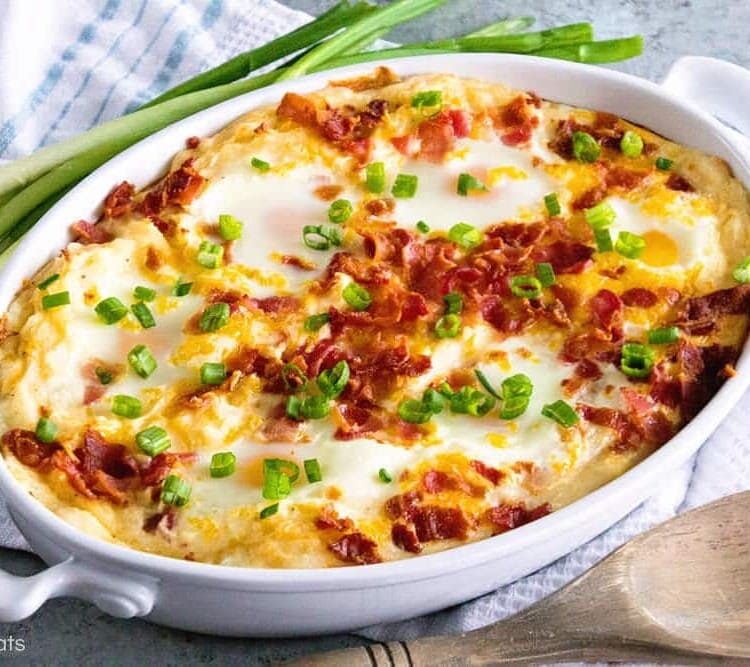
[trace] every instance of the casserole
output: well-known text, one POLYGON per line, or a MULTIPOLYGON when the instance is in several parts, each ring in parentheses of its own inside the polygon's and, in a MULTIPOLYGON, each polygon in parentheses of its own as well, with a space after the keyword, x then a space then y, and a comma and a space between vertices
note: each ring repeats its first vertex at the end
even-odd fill
MULTIPOLYGON (((153 621, 199 631, 241 635, 300 634, 350 629, 371 623, 396 620, 429 611, 473 597, 534 570, 582 543, 613 523, 643 499, 655 478, 694 452, 746 387, 745 356, 737 364, 738 375, 723 387, 709 406, 668 444, 625 476, 552 516, 504 536, 411 561, 370 566, 357 570, 327 571, 284 571, 244 570, 171 561, 100 543, 66 526, 34 502, 1 468, 0 483, 14 518, 37 552, 50 563, 72 558, 31 580, 8 579, 18 593, 3 601, 8 620, 28 614, 46 597, 68 594, 84 595, 104 610, 120 616, 142 615, 153 621)), ((690 109, 652 85, 614 73, 578 66, 524 58, 485 56, 458 58, 437 56, 388 63, 399 75, 429 71, 476 76, 535 91, 547 99, 610 111, 655 130, 669 138, 717 154, 729 163, 737 177, 748 185, 747 162, 735 138, 708 117, 690 109)), ((47 231, 43 246, 51 252, 64 243, 67 231, 61 222, 91 214, 76 202, 95 201, 95 194, 124 177, 143 185, 161 172, 160 165, 150 174, 139 172, 144 154, 163 155, 173 152, 185 136, 212 133, 244 109, 277 100, 282 90, 275 87, 226 103, 168 129, 134 148, 101 169, 51 211, 7 266, 1 306, 5 308, 19 284, 32 251, 38 264, 40 245, 32 249, 32 243, 47 231)), ((348 68, 342 71, 309 77, 293 86, 302 93, 319 87, 329 78, 343 78, 361 73, 363 68, 348 68)), ((736 68, 726 70, 737 76, 736 68)))

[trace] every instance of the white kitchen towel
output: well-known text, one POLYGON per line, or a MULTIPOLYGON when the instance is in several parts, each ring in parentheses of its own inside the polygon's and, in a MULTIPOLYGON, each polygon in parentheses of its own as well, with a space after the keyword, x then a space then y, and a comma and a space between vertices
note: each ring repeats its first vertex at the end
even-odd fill
MULTIPOLYGON (((0 159, 11 159, 120 115, 193 74, 302 24, 308 17, 269 0, 35 0, 0 0, 0 159)), ((480 599, 440 613, 408 622, 367 628, 361 634, 383 640, 471 630, 514 613, 565 584, 629 538, 687 508, 739 490, 750 488, 750 395, 743 400, 689 465, 666 474, 651 499, 607 532, 552 565, 480 599)), ((0 546, 28 548, 9 519, 0 498, 0 546)))

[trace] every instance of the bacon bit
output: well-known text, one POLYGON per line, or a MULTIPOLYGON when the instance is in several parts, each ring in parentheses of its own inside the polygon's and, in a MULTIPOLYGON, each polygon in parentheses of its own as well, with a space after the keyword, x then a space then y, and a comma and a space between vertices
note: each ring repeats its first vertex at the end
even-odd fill
POLYGON ((100 383, 96 385, 86 385, 84 390, 83 401, 83 405, 87 406, 97 401, 105 395, 107 391, 107 387, 100 383))
POLYGON ((59 443, 55 442, 47 444, 41 443, 36 437, 35 432, 19 429, 13 429, 3 434, 2 438, 2 442, 15 456, 21 463, 29 467, 36 468, 44 465, 56 450, 60 449, 59 443))
POLYGON ((438 494, 447 491, 460 491, 472 496, 478 497, 484 495, 484 489, 470 484, 464 479, 457 475, 438 470, 430 470, 423 475, 422 480, 422 486, 427 493, 434 494, 438 494))
POLYGON ((155 533, 159 529, 169 532, 173 531, 176 521, 176 512, 171 509, 164 512, 159 512, 148 517, 144 520, 142 528, 144 532, 151 533, 155 533))
POLYGON ((682 387, 679 379, 671 377, 667 371, 664 362, 659 362, 652 371, 650 397, 655 401, 668 407, 675 408, 680 405, 682 394, 682 387))
POLYGON ((114 239, 114 235, 111 234, 98 224, 93 224, 84 220, 80 220, 71 226, 71 231, 74 236, 76 241, 88 244, 100 244, 109 242, 114 239))
POLYGON ((671 172, 665 184, 666 187, 674 191, 685 192, 694 192, 695 190, 694 186, 682 176, 674 172, 671 172))
POLYGON ((403 155, 407 157, 411 157, 417 155, 420 149, 420 140, 413 134, 391 138, 390 141, 396 150, 403 155))
POLYGON ((493 485, 497 486, 507 476, 504 472, 498 469, 490 467, 479 460, 471 460, 470 465, 476 472, 490 481, 493 485))
POLYGON ((543 222, 529 223, 518 223, 507 222, 499 224, 493 225, 488 228, 485 233, 487 238, 500 238, 505 243, 515 247, 521 248, 530 246, 540 241, 547 231, 547 226, 543 222))
POLYGON ((551 263, 556 274, 569 273, 573 274, 580 273, 592 266, 593 262, 592 257, 594 253, 593 248, 578 242, 559 240, 550 245, 537 247, 532 254, 534 261, 551 263))
POLYGON ((417 137, 419 141, 419 150, 416 157, 433 163, 442 163, 448 153, 455 149, 455 136, 451 119, 447 113, 443 112, 434 117, 423 121, 417 127, 417 137))
POLYGON ((529 104, 529 98, 525 95, 519 95, 509 104, 493 116, 493 124, 500 134, 501 141, 507 145, 514 146, 525 144, 531 139, 534 129, 539 123, 539 119, 533 112, 534 103, 529 104))
POLYGON ((575 210, 584 210, 595 206, 605 199, 607 192, 606 186, 601 183, 586 191, 572 202, 571 206, 575 210))
POLYGON ((734 362, 738 355, 738 350, 733 347, 715 344, 703 347, 698 347, 681 338, 678 344, 677 358, 678 376, 681 387, 681 399, 680 406, 685 419, 690 419, 702 409, 723 383, 725 379, 722 372, 726 365, 734 362))
POLYGON ((279 296, 273 296, 260 299, 254 298, 248 298, 247 303, 249 307, 260 310, 269 315, 286 314, 296 312, 300 309, 300 303, 298 298, 289 296, 277 297, 279 296))
POLYGON ((597 292, 589 301, 589 305, 592 315, 592 321, 595 327, 603 331, 608 332, 621 329, 623 312, 623 303, 619 297, 609 290, 603 289, 597 292))
POLYGON ((655 293, 645 288, 631 288, 622 293, 621 298, 625 306, 650 309, 658 303, 658 298, 655 293))
POLYGON ((482 318, 502 333, 511 335, 515 335, 520 333, 533 324, 535 317, 534 311, 528 310, 522 310, 518 312, 511 311, 504 303, 502 298, 497 295, 491 295, 482 299, 480 303, 480 310, 482 318))
POLYGON ((152 219, 160 214, 163 209, 170 205, 183 206, 189 205, 203 186, 205 180, 192 166, 192 158, 185 161, 180 168, 169 174, 147 194, 141 205, 142 213, 152 219))
POLYGON ((664 300, 667 304, 671 306, 675 304, 679 301, 681 297, 681 293, 677 289, 669 287, 658 287, 657 292, 660 299, 664 300))
POLYGON ((308 271, 313 271, 318 267, 314 262, 298 256, 292 255, 282 255, 281 259, 281 263, 285 265, 292 266, 301 270, 308 271))
POLYGON ((332 257, 320 281, 322 289, 327 290, 333 285, 337 273, 347 274, 357 282, 368 286, 375 285, 384 285, 389 283, 392 274, 388 267, 379 264, 369 265, 346 252, 339 252, 332 257))
POLYGON ((374 564, 382 561, 375 541, 360 532, 353 532, 343 536, 338 540, 328 545, 329 550, 335 554, 342 561, 355 564, 374 564))
POLYGON ((490 508, 487 513, 487 517, 493 526, 493 534, 496 535, 529 523, 545 516, 552 512, 552 507, 548 502, 529 510, 522 504, 513 505, 509 504, 503 504, 490 508))
POLYGON ((412 490, 406 493, 394 496, 390 498, 385 502, 384 507, 385 512, 388 517, 393 520, 401 518, 409 520, 414 510, 423 498, 421 492, 412 490))
POLYGON ((197 461, 197 455, 193 454, 176 454, 164 452, 154 457, 144 466, 140 469, 141 480, 144 487, 157 487, 164 481, 175 464, 179 461, 183 463, 192 463, 197 461))
POLYGON ((154 215, 150 215, 149 218, 154 225, 160 232, 164 236, 169 238, 174 236, 177 230, 177 224, 173 221, 168 221, 154 215))
POLYGON ((322 185, 315 188, 314 195, 319 199, 325 202, 329 202, 335 200, 340 195, 343 190, 343 187, 339 185, 332 185, 322 185))
POLYGON ((376 407, 370 404, 360 405, 348 403, 339 403, 334 410, 338 427, 334 434, 335 439, 346 441, 361 437, 380 430, 383 426, 383 420, 376 412, 376 407))
POLYGON ((735 367, 732 363, 727 363, 723 368, 720 373, 721 376, 725 378, 731 378, 737 376, 737 371, 735 367))
POLYGON ((190 136, 186 141, 186 147, 189 149, 195 149, 199 146, 201 141, 200 137, 196 136, 190 136))
POLYGON ((455 138, 464 138, 469 136, 472 126, 472 116, 469 111, 457 109, 452 109, 447 112, 453 131, 455 138))
POLYGON ((630 191, 636 189, 648 175, 648 172, 632 170, 622 166, 616 165, 608 165, 607 173, 605 178, 608 188, 618 188, 626 191, 630 191))
POLYGON ((722 315, 747 313, 750 309, 750 284, 741 284, 731 288, 719 290, 703 296, 687 299, 682 308, 681 317, 684 322, 691 322, 709 320, 713 320, 722 315))
POLYGON ((357 92, 375 88, 380 88, 397 82, 401 80, 398 75, 387 67, 378 66, 373 73, 350 79, 330 81, 329 84, 335 87, 345 87, 357 92))
POLYGON ((154 271, 158 271, 163 265, 164 261, 161 255, 157 249, 150 245, 147 250, 146 255, 145 265, 149 270, 154 271))
POLYGON ((420 553, 423 548, 413 527, 404 523, 399 522, 392 525, 391 538, 394 545, 399 548, 410 553, 420 553))
POLYGON ((584 131, 591 135, 604 147, 617 149, 624 133, 624 129, 618 119, 613 122, 608 116, 605 124, 596 123, 593 127, 578 122, 572 118, 567 119, 559 122, 553 139, 548 144, 550 149, 561 157, 569 160, 573 158, 572 141, 572 134, 577 131, 584 131))
POLYGON ((326 504, 321 510, 320 514, 315 520, 315 527, 321 530, 334 530, 340 532, 350 531, 354 529, 354 522, 348 517, 341 518, 332 504, 326 504))
POLYGON ((614 341, 612 335, 596 329, 594 332, 578 334, 567 339, 559 356, 561 360, 570 363, 575 363, 585 359, 594 359, 601 362, 616 362, 619 358, 621 343, 620 339, 614 341))
POLYGON ((395 199, 388 197, 383 198, 379 198, 368 201, 365 205, 365 209, 373 216, 380 217, 393 213, 396 204, 395 199))
POLYGON ((277 116, 282 119, 291 120, 305 127, 314 128, 317 124, 317 109, 314 103, 310 100, 296 93, 290 92, 285 94, 276 110, 277 116))
POLYGON ((135 186, 127 181, 123 181, 112 189, 105 199, 103 206, 103 215, 107 218, 118 218, 130 212, 133 206, 133 202, 132 198, 135 193, 135 186))
POLYGON ((420 542, 449 539, 458 539, 465 540, 471 527, 470 523, 463 511, 459 508, 432 506, 428 505, 415 507, 410 517, 413 524, 417 537, 420 542))
POLYGON ((602 372, 597 363, 588 359, 584 359, 579 362, 574 370, 574 377, 564 379, 561 383, 567 395, 572 396, 576 394, 580 389, 590 382, 598 380, 602 377, 602 372))

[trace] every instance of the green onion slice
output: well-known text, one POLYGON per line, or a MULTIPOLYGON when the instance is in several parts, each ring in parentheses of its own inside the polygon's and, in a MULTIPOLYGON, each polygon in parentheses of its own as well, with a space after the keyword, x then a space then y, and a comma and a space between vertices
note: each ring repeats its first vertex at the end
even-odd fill
POLYGON ((533 392, 533 384, 528 376, 522 373, 518 373, 505 379, 502 384, 502 392, 504 401, 511 398, 524 397, 529 398, 533 392))
POLYGON ((399 198, 411 198, 415 196, 418 185, 418 177, 415 175, 403 174, 401 173, 397 175, 391 191, 394 197, 399 198))
POLYGON ((593 163, 599 158, 601 151, 601 147, 593 136, 585 132, 577 131, 572 134, 572 140, 573 154, 576 160, 585 163, 593 163))
POLYGON ((348 220, 353 212, 353 208, 351 202, 345 199, 336 199, 330 206, 328 210, 328 217, 330 222, 340 224, 348 220))
POLYGON ((278 512, 279 508, 279 503, 276 503, 269 505, 261 510, 258 517, 262 520, 270 517, 274 515, 278 512))
POLYGON ((645 378, 650 376, 654 363, 655 354, 652 349, 644 345, 637 343, 626 343, 622 346, 620 367, 625 375, 632 378, 645 378))
POLYGON ((461 332, 461 320, 459 316, 454 313, 448 313, 438 319, 435 325, 435 333, 438 338, 454 338, 461 332))
POLYGON ((172 295, 178 297, 183 297, 189 294, 192 288, 193 282, 182 282, 181 277, 176 283, 172 290, 172 295))
POLYGON ((330 401, 328 397, 323 395, 307 397, 301 401, 299 412, 300 416, 304 419, 321 419, 326 417, 330 412, 330 401))
POLYGON ((213 454, 209 467, 209 471, 212 478, 223 478, 232 475, 236 469, 236 457, 234 453, 230 452, 218 452, 213 454))
POLYGON ((98 365, 95 369, 95 373, 97 377, 102 385, 107 385, 111 383, 114 378, 113 373, 104 368, 98 365))
POLYGON ((477 178, 468 173, 462 173, 458 175, 457 186, 457 194, 464 196, 468 196, 470 190, 487 192, 489 188, 477 178))
POLYGON ((599 252, 609 252, 613 250, 613 244, 611 235, 608 229, 604 228, 605 229, 595 229, 594 232, 595 241, 599 252))
POLYGON ((131 310, 136 318, 144 329, 152 328, 156 326, 156 323, 152 313, 148 306, 142 302, 137 302, 131 306, 131 310))
POLYGON ((118 394, 113 397, 112 408, 112 413, 123 418, 134 419, 140 417, 142 414, 142 406, 141 402, 138 398, 126 395, 118 394))
POLYGON ((302 400, 293 395, 289 395, 287 399, 285 410, 288 417, 295 420, 301 420, 301 408, 302 400))
POLYGON ((136 286, 133 291, 133 298, 139 301, 147 302, 151 302, 156 298, 157 294, 156 290, 143 286, 136 286))
POLYGON ((275 458, 269 458, 263 460, 263 487, 262 494, 264 498, 274 500, 282 499, 287 497, 291 491, 291 484, 297 480, 299 476, 299 466, 291 461, 275 458))
POLYGON ((540 297, 542 293, 542 285, 540 280, 534 276, 530 275, 520 275, 511 277, 510 288, 513 295, 520 298, 536 299, 540 297))
POLYGON ((445 314, 458 314, 462 312, 463 308, 463 300, 462 296, 459 292, 453 291, 443 296, 443 300, 445 305, 445 314))
POLYGON ((655 162, 656 168, 660 170, 666 171, 670 170, 673 164, 673 161, 667 158, 663 157, 658 157, 655 162))
POLYGON ((398 414, 401 420, 409 423, 422 424, 428 422, 432 417, 434 413, 423 401, 415 399, 405 399, 398 405, 398 414))
POLYGON ((732 274, 735 281, 739 283, 750 283, 750 256, 746 257, 737 265, 732 274))
POLYGON ((166 430, 158 426, 151 426, 135 434, 135 439, 138 446, 143 452, 149 456, 154 457, 170 448, 171 444, 171 440, 166 430))
POLYGON ((304 329, 309 332, 316 332, 330 321, 330 315, 327 313, 321 313, 307 317, 304 323, 304 329))
POLYGON ((375 194, 379 194, 383 192, 385 188, 385 166, 383 162, 375 162, 366 166, 366 186, 369 192, 375 194))
POLYGON ((502 399, 502 397, 492 386, 485 374, 479 369, 475 369, 474 372, 476 376, 480 383, 489 394, 498 399, 502 399))
POLYGON ((222 384, 226 378, 227 372, 225 364, 220 362, 206 362, 201 365, 200 373, 201 383, 207 385, 217 386, 222 384))
POLYGON ((303 464, 306 476, 309 483, 316 483, 322 481, 322 475, 320 465, 317 459, 308 459, 303 461, 303 464))
POLYGON ((288 363, 281 368, 281 377, 287 391, 295 392, 304 391, 307 387, 309 380, 303 371, 296 364, 288 363))
POLYGON ((128 362, 136 374, 145 379, 149 377, 157 368, 157 362, 148 348, 144 344, 139 344, 132 349, 128 355, 128 362))
POLYGON ((58 426, 46 417, 41 417, 36 424, 35 433, 36 439, 43 443, 49 444, 54 441, 58 431, 58 426))
POLYGON ((483 416, 487 414, 494 408, 496 401, 494 397, 468 386, 464 386, 458 391, 452 394, 450 398, 450 407, 452 412, 465 414, 469 414, 473 416, 483 416))
POLYGON ((625 231, 621 231, 616 239, 614 247, 619 254, 631 259, 636 259, 641 256, 646 246, 646 242, 644 238, 638 235, 625 231))
POLYGON ((241 239, 244 223, 233 216, 228 214, 221 214, 219 217, 219 233, 223 240, 230 241, 240 240, 241 239))
POLYGON ((270 165, 268 162, 254 156, 251 160, 251 166, 261 172, 266 172, 270 170, 270 165))
POLYGON ((190 497, 191 491, 191 486, 189 482, 171 473, 165 480, 162 487, 161 497, 161 501, 166 504, 178 506, 182 506, 186 505, 190 497))
POLYGON ((218 244, 215 244, 209 241, 202 241, 199 246, 197 257, 198 263, 205 268, 210 269, 215 269, 221 266, 223 261, 224 247, 218 244))
POLYGON ((550 217, 558 216, 561 212, 561 207, 556 193, 548 193, 544 198, 544 203, 547 211, 550 217))
POLYGON ((392 482, 392 478, 385 468, 380 468, 378 472, 378 476, 380 480, 384 483, 390 483, 392 482))
POLYGON ((588 224, 595 230, 608 228, 615 220, 616 214, 611 205, 607 202, 602 202, 597 205, 585 210, 585 218, 588 224))
POLYGON ((442 396, 439 392, 432 388, 427 388, 423 394, 422 401, 423 405, 433 414, 438 414, 442 412, 443 408, 443 403, 442 396))
POLYGON ((70 295, 68 291, 64 291, 56 293, 44 295, 41 300, 42 308, 45 310, 51 309, 70 304, 70 295))
POLYGON ((536 276, 542 287, 550 287, 556 283, 556 278, 552 264, 544 262, 542 263, 537 263, 535 268, 536 276))
POLYGON ((454 225, 449 229, 448 236, 449 240, 456 243, 463 248, 468 250, 480 244, 483 237, 482 233, 475 227, 466 223, 462 222, 454 225))
POLYGON ((45 289, 55 282, 60 278, 60 273, 56 273, 49 276, 45 279, 38 283, 37 287, 40 291, 45 289))
POLYGON ((649 331, 647 335, 648 344, 655 344, 660 345, 673 343, 678 341, 680 337, 680 331, 678 327, 674 326, 670 326, 668 327, 656 328, 649 331))
POLYGON ((504 401, 499 414, 500 418, 507 420, 516 419, 526 412, 530 402, 527 397, 519 396, 510 398, 504 401))
POLYGON ((425 221, 421 220, 416 223, 416 229, 421 233, 425 234, 430 232, 430 227, 425 221))
POLYGON ((565 428, 569 428, 576 424, 580 419, 578 415, 572 407, 563 400, 560 399, 552 403, 544 405, 541 412, 542 415, 555 421, 565 428))
POLYGON ((415 94, 411 100, 411 106, 417 108, 442 106, 442 91, 438 90, 432 90, 430 91, 423 91, 415 94))
POLYGON ((228 304, 223 302, 219 302, 208 306, 203 312, 199 321, 199 327, 201 331, 205 333, 214 332, 224 327, 228 323, 230 315, 230 308, 228 304))
POLYGON ((350 369, 348 364, 344 359, 335 364, 333 368, 321 371, 316 380, 316 382, 323 395, 329 398, 335 398, 341 394, 345 388, 350 378, 350 369))
POLYGON ((356 311, 362 311, 367 309, 372 303, 372 297, 370 293, 367 289, 355 282, 350 282, 343 290, 342 295, 347 304, 356 311))
POLYGON ((326 225, 305 225, 302 230, 303 234, 303 241, 306 246, 315 250, 327 250, 332 246, 340 246, 342 242, 343 237, 339 228, 326 225))
POLYGON ((644 146, 644 142, 640 135, 633 131, 629 130, 624 133, 620 143, 620 149, 623 155, 629 158, 636 158, 640 156, 644 146))
POLYGON ((111 325, 121 320, 127 315, 128 311, 127 307, 116 297, 109 297, 98 303, 94 309, 99 318, 107 325, 111 325))

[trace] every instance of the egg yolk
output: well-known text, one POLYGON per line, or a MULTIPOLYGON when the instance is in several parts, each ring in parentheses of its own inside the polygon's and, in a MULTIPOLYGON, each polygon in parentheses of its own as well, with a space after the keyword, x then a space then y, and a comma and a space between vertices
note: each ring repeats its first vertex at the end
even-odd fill
POLYGON ((650 266, 657 267, 663 267, 675 264, 679 258, 679 249, 676 242, 669 236, 658 230, 650 230, 642 235, 646 242, 646 246, 639 260, 650 266))

